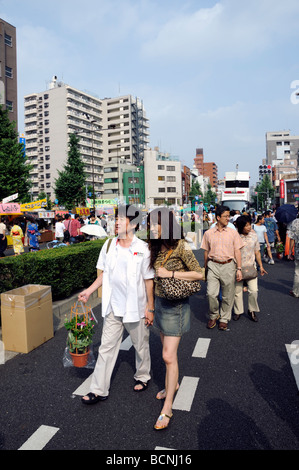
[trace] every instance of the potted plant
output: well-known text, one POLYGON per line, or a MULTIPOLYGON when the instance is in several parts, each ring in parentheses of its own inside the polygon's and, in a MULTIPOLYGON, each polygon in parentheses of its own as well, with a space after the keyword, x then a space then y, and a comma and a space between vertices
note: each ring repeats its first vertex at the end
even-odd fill
POLYGON ((281 243, 277 243, 275 248, 276 250, 276 254, 278 259, 282 259, 283 255, 285 249, 283 244, 281 243))
POLYGON ((68 331, 67 342, 67 346, 74 365, 76 367, 85 367, 88 361, 90 346, 93 340, 95 321, 90 318, 90 309, 80 313, 75 305, 71 310, 71 316, 70 320, 65 322, 65 327, 68 331))

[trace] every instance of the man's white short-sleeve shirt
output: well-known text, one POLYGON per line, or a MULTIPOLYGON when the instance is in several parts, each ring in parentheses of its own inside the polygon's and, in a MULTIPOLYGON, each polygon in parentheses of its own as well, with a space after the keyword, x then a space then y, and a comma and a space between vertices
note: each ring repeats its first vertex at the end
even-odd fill
POLYGON ((105 243, 101 250, 97 264, 97 269, 103 270, 102 297, 102 316, 104 317, 113 311, 114 315, 123 317, 123 323, 137 322, 144 317, 147 300, 145 285, 145 280, 154 278, 154 270, 150 268, 150 252, 147 243, 139 239, 134 235, 132 242, 129 248, 122 248, 118 242, 118 238, 113 238, 107 254, 108 239, 105 243))

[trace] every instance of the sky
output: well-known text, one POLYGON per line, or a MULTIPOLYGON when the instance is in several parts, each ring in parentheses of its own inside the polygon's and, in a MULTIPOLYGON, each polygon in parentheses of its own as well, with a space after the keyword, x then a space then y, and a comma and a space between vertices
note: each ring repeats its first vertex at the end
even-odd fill
POLYGON ((299 87, 299 4, 298 0, 184 0, 53 0, 47 2, 38 0, 0 0, 0 17, 17 28, 18 104, 19 133, 24 132, 24 110, 23 99, 26 94, 45 91, 54 75, 64 83, 102 98, 130 94, 142 99, 150 127, 150 145, 178 157, 183 164, 192 168, 197 148, 203 148, 205 162, 215 162, 218 167, 218 177, 223 179, 225 171, 235 171, 237 164, 240 171, 250 171, 252 185, 258 178, 258 167, 266 156, 266 132, 288 130, 294 135, 299 135, 299 105, 293 94, 299 87))

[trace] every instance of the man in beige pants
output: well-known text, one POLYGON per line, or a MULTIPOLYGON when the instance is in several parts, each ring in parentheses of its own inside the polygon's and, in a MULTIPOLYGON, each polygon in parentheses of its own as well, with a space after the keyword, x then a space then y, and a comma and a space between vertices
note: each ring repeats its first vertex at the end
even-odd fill
POLYGON ((216 226, 205 232, 202 241, 201 248, 204 249, 204 260, 206 273, 207 287, 207 293, 209 304, 209 314, 210 318, 207 325, 208 328, 214 328, 220 316, 219 330, 226 330, 228 322, 230 321, 235 292, 235 285, 236 281, 240 281, 242 277, 241 270, 241 249, 244 245, 239 234, 233 229, 228 226, 230 215, 230 211, 228 207, 224 206, 219 206, 216 210, 216 226), (219 313, 219 302, 218 298, 221 286, 222 298, 221 307, 219 313))

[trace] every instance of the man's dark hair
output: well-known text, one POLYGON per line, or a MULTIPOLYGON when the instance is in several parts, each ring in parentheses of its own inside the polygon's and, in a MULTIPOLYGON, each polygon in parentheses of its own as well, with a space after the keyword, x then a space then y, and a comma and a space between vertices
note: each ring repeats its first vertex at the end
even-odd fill
POLYGON ((217 217, 221 217, 221 215, 225 212, 230 212, 230 208, 229 207, 224 205, 221 205, 216 208, 215 216, 216 214, 216 219, 217 221, 217 217))

